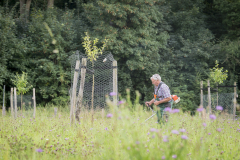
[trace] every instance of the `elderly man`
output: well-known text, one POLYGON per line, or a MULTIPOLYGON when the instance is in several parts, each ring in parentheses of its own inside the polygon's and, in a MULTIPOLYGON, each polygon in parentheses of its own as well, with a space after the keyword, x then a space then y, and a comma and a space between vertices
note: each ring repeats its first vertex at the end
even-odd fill
POLYGON ((148 106, 149 106, 153 104, 159 107, 157 111, 158 122, 160 123, 162 121, 164 109, 167 107, 172 107, 172 98, 171 96, 169 87, 164 83, 161 80, 161 78, 159 74, 155 74, 150 78, 152 82, 152 83, 154 86, 154 97, 150 102, 148 101, 144 103, 148 106))

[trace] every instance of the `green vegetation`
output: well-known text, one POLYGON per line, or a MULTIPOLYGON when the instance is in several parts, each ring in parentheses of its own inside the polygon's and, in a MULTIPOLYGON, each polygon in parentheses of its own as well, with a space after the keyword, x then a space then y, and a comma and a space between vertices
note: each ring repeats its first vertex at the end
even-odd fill
POLYGON ((135 103, 134 110, 130 109, 128 104, 120 104, 119 107, 114 106, 112 101, 108 101, 109 108, 102 110, 94 110, 94 121, 92 121, 91 111, 83 110, 80 116, 80 123, 70 125, 69 112, 65 107, 59 107, 57 117, 54 116, 53 108, 57 106, 37 107, 37 115, 35 119, 29 116, 25 112, 15 120, 9 116, 1 117, 0 132, 0 156, 4 159, 46 159, 120 159, 136 159, 140 160, 151 159, 179 159, 183 160, 188 159, 200 160, 205 159, 240 159, 238 144, 240 137, 239 120, 234 121, 219 111, 216 115, 216 117, 212 115, 204 119, 198 116, 193 117, 187 113, 184 113, 178 110, 174 110, 175 113, 170 113, 169 120, 162 127, 156 123, 157 119, 156 116, 149 120, 144 122, 152 113, 142 109, 141 105, 135 103))

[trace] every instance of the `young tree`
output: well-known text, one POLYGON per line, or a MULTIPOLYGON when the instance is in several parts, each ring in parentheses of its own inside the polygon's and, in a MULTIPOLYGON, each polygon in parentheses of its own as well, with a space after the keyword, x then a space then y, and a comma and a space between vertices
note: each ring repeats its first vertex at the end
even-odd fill
MULTIPOLYGON (((96 46, 98 42, 99 39, 95 38, 93 42, 91 41, 89 36, 87 31, 86 33, 85 31, 86 36, 84 38, 84 42, 82 43, 89 60, 90 60, 92 64, 92 68, 94 68, 94 61, 96 61, 96 58, 97 60, 99 54, 103 54, 102 53, 106 46, 106 44, 108 40, 105 37, 105 41, 103 42, 103 46, 100 48, 99 48, 96 46)), ((92 108, 93 110, 94 98, 94 75, 93 73, 93 77, 92 92, 92 108)))
POLYGON ((15 77, 16 78, 12 80, 13 84, 16 86, 17 90, 17 94, 21 95, 21 113, 22 111, 22 103, 23 105, 22 101, 23 95, 24 94, 29 91, 32 87, 32 85, 28 86, 28 82, 27 73, 23 72, 22 71, 22 75, 20 75, 17 73, 15 77))

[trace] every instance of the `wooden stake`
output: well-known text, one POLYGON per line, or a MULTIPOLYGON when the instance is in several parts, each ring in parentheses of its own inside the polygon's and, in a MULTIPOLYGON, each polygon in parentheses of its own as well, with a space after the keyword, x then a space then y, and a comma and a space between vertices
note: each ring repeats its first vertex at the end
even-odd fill
POLYGON ((13 104, 13 88, 11 88, 10 102, 11 112, 11 116, 14 117, 14 113, 13 104))
POLYGON ((33 88, 33 103, 34 107, 33 118, 35 118, 36 114, 36 101, 35 92, 35 88, 33 88))
POLYGON ((3 102, 2 111, 2 115, 5 116, 6 114, 5 101, 5 86, 4 84, 3 93, 3 102))
POLYGON ((82 104, 83 94, 85 82, 86 70, 87 62, 87 58, 82 58, 81 71, 81 78, 79 92, 77 100, 76 115, 75 115, 77 120, 80 121, 79 117, 81 106, 82 108, 82 104))
POLYGON ((234 81, 234 97, 233 101, 234 105, 233 110, 233 119, 235 120, 236 111, 237 99, 236 101, 237 95, 236 81, 235 83, 234 81))
POLYGON ((70 123, 73 123, 75 118, 74 119, 75 115, 74 117, 75 112, 76 100, 76 90, 78 78, 78 74, 80 63, 79 59, 78 61, 77 59, 75 69, 73 82, 72 97, 71 101, 72 105, 71 103, 70 114, 70 123))
POLYGON ((14 87, 14 100, 15 104, 14 102, 15 110, 15 120, 17 117, 17 96, 16 87, 14 87))
POLYGON ((117 95, 112 97, 114 98, 114 104, 117 105, 117 101, 118 89, 117 73, 117 61, 113 61, 113 93, 114 91, 117 95))
POLYGON ((211 114, 211 97, 210 86, 210 82, 208 79, 207 83, 208 81, 208 113, 211 114))

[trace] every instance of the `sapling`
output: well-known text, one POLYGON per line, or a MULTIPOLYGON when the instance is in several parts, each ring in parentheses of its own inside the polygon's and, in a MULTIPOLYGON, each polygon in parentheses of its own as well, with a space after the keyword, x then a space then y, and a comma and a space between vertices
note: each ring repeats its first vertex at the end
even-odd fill
MULTIPOLYGON (((228 76, 227 73, 229 71, 225 70, 227 71, 223 71, 223 67, 219 68, 219 65, 217 60, 216 59, 215 65, 216 66, 212 68, 214 69, 210 69, 210 76, 209 76, 212 81, 218 86, 218 84, 224 83, 222 82, 227 79, 228 76)), ((217 107, 218 105, 218 91, 217 93, 217 107)))
MULTIPOLYGON (((106 37, 103 43, 103 46, 100 48, 99 48, 95 45, 98 43, 99 39, 95 38, 92 43, 91 39, 90 41, 90 35, 89 37, 88 32, 85 32, 86 36, 84 38, 84 42, 82 43, 89 60, 92 62, 92 68, 94 68, 94 62, 98 57, 98 55, 101 55, 103 51, 106 46, 106 44, 108 40, 107 41, 106 37)), ((93 110, 94 96, 94 73, 93 75, 92 92, 92 108, 93 110)))
POLYGON ((15 77, 15 79, 12 79, 13 84, 16 86, 17 90, 17 94, 20 95, 21 95, 21 113, 22 111, 22 104, 23 106, 22 99, 23 95, 27 92, 32 88, 32 85, 28 85, 27 77, 27 73, 23 72, 21 73, 23 74, 19 75, 18 72, 15 77))

